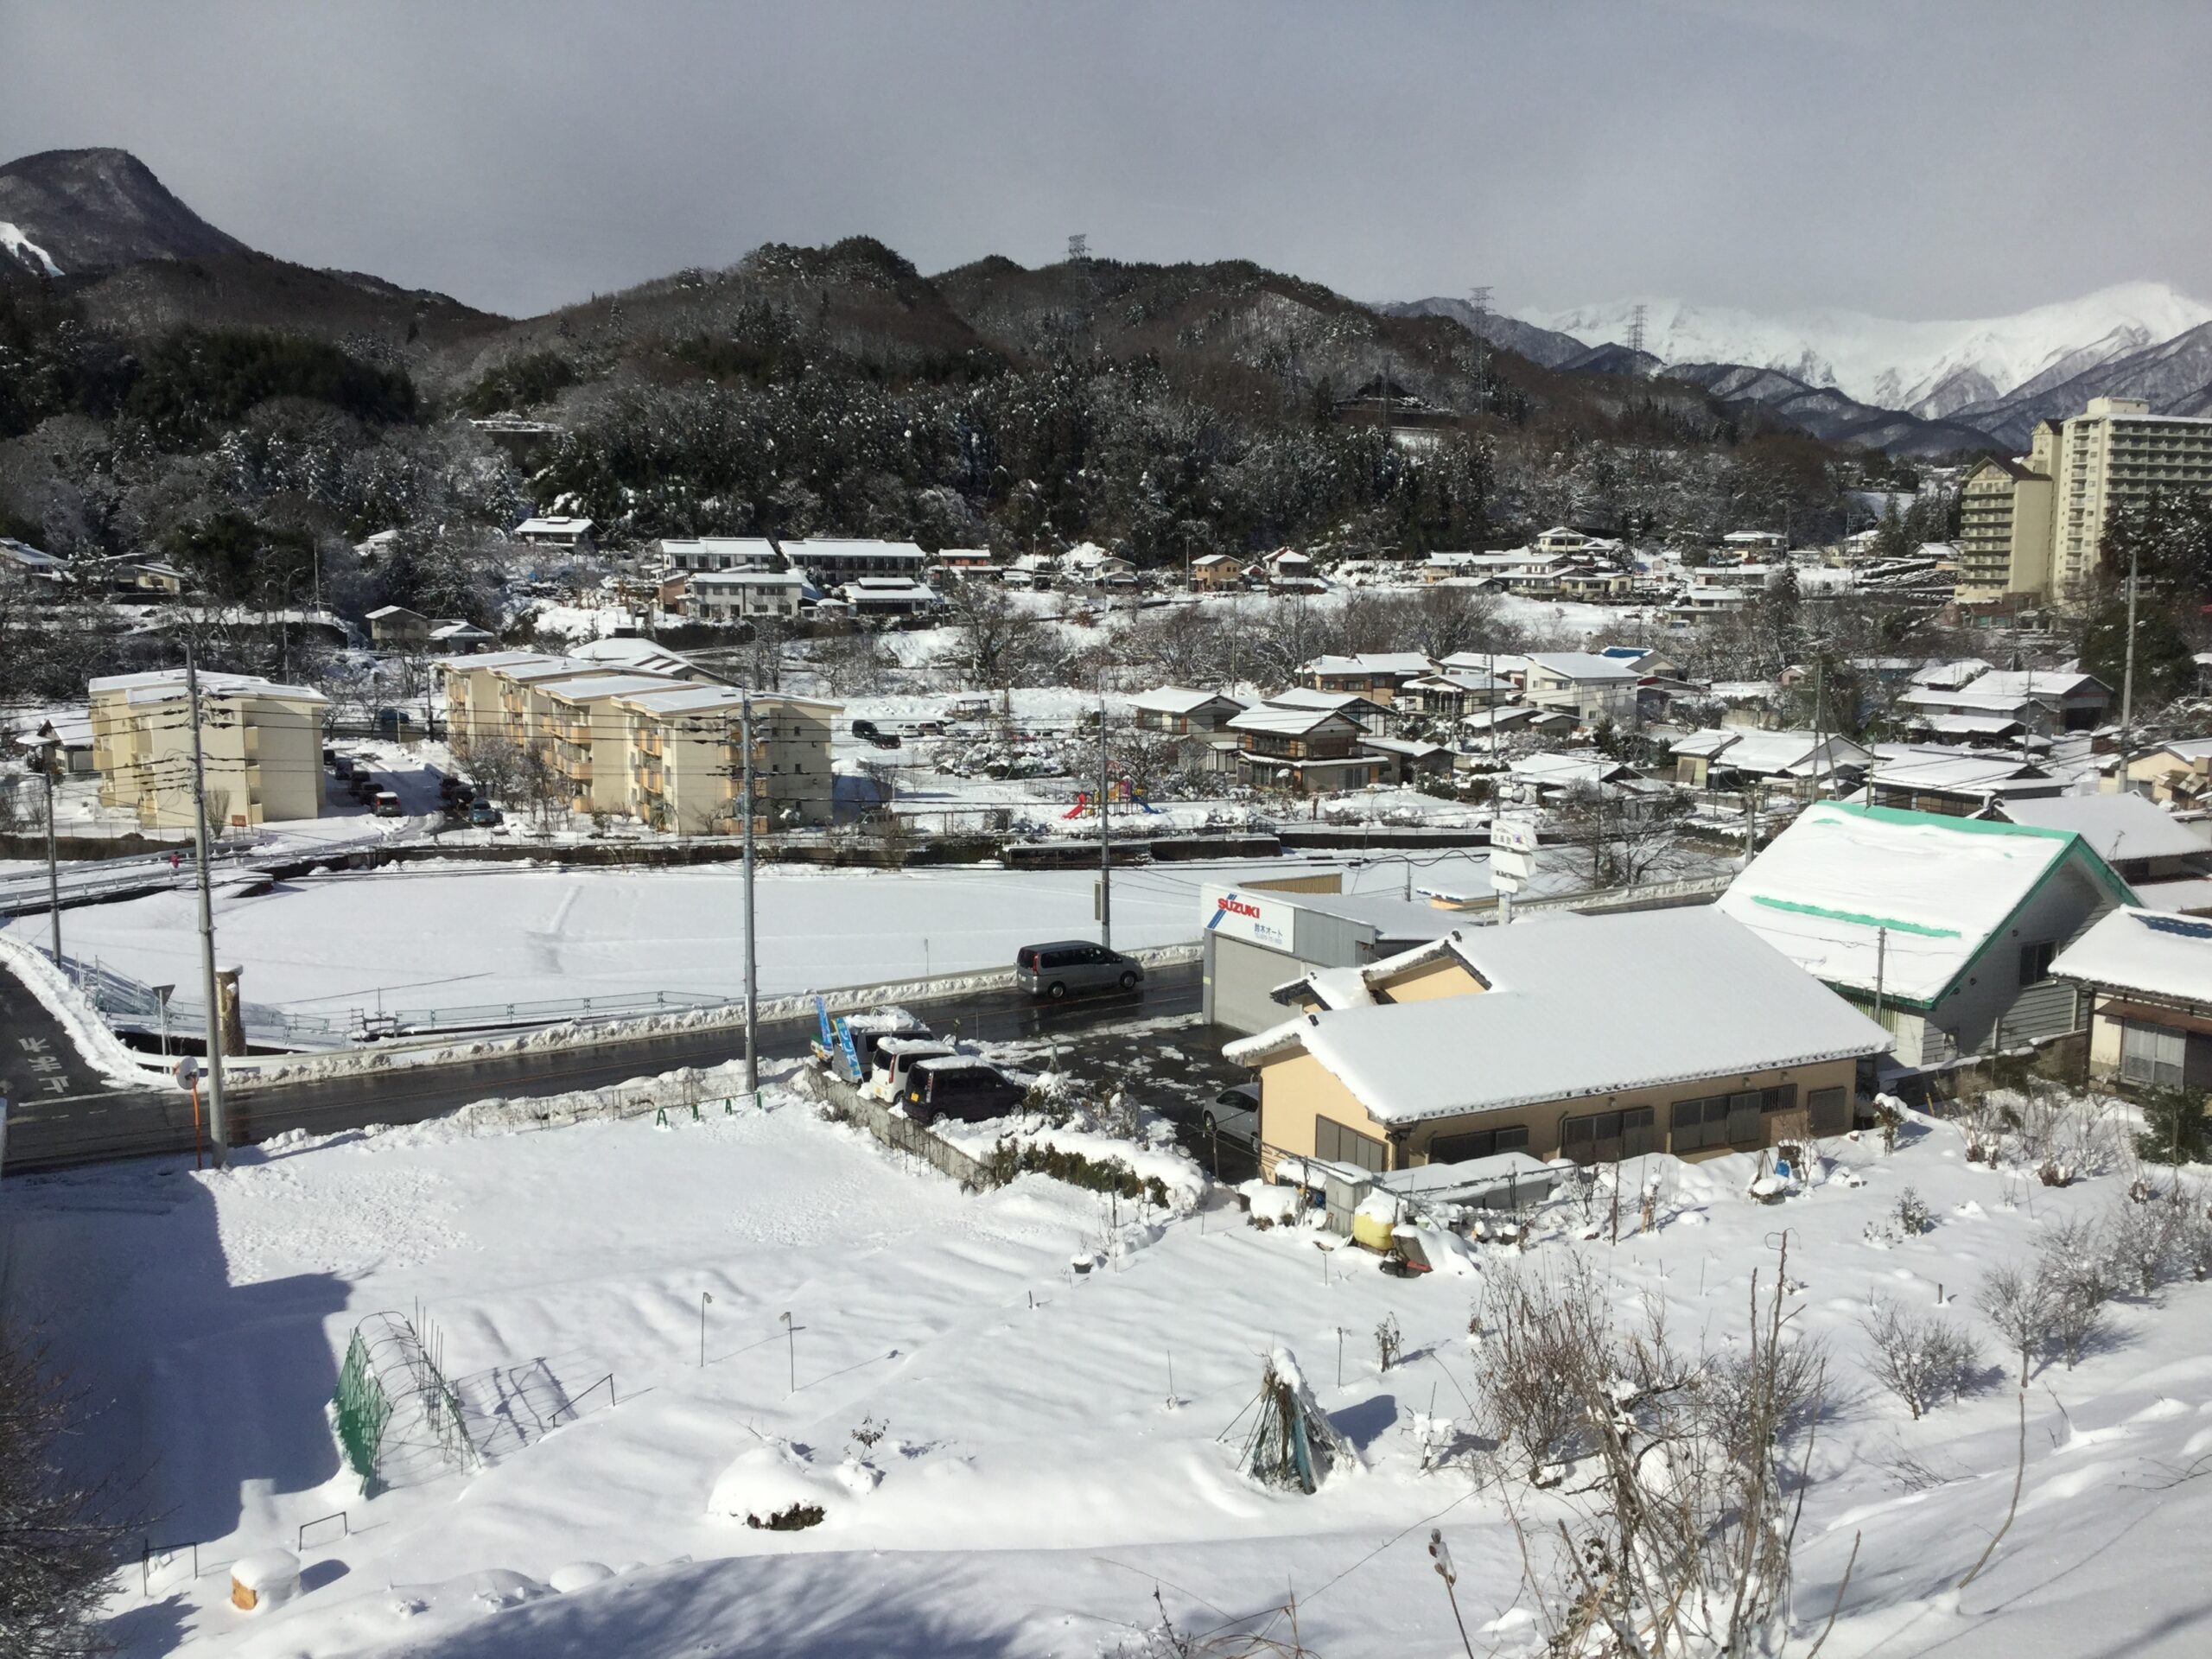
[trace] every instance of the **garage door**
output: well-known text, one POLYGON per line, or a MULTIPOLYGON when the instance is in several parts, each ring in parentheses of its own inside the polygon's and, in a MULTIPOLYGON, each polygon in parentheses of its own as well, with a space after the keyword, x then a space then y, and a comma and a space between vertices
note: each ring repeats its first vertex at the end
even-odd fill
POLYGON ((1288 955, 1242 940, 1212 936, 1208 938, 1208 1003, 1212 1020, 1246 1035, 1281 1023, 1294 1011, 1268 999, 1270 990, 1308 970, 1308 965, 1288 955))

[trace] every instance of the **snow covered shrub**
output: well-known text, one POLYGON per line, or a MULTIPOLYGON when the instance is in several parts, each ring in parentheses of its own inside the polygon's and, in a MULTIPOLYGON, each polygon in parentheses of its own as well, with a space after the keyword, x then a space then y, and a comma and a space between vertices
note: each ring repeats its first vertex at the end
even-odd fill
POLYGON ((2113 1285, 2130 1285, 2142 1296, 2148 1297, 2178 1268, 2187 1218, 2178 1204, 2171 1200, 2123 1201, 2115 1206, 2102 1230, 2106 1255, 2106 1276, 2113 1285))
POLYGON ((2027 1387, 2033 1355, 2050 1341, 2056 1312, 2056 1288, 2041 1269, 2027 1270, 2006 1262, 1986 1274, 1976 1296, 1976 1304, 2005 1340, 2008 1349, 2020 1356, 2020 1387, 2027 1387))
POLYGON ((1893 1211, 1898 1231, 1905 1237, 1919 1236, 1932 1230, 1934 1224, 1932 1213, 1914 1187, 1908 1185, 1902 1192, 1893 1211))
POLYGON ((1483 1345, 1480 1403, 1494 1426, 1511 1425, 1517 1453, 1547 1433, 1550 1451, 1585 1463, 1560 1499, 1566 1510, 1548 1579, 1531 1574, 1549 1652, 1563 1655, 1676 1655, 1776 1652, 1787 1627, 1795 1522, 1786 1477, 1790 1436, 1815 1410, 1821 1382, 1818 1351, 1785 1343, 1783 1275, 1761 1300, 1747 1345, 1730 1356, 1684 1350, 1671 1339, 1661 1304, 1622 1321, 1586 1261, 1547 1281, 1517 1279, 1491 1288, 1495 1335, 1483 1345))
POLYGON ((1397 1361, 1402 1353, 1402 1333, 1394 1313, 1388 1313, 1376 1328, 1379 1370, 1387 1373, 1397 1361))
POLYGON ((825 1510, 818 1504, 794 1503, 766 1517, 747 1516, 746 1523, 749 1528, 779 1531, 791 1531, 804 1529, 819 1524, 825 1517, 825 1510))
POLYGON ((2048 1283, 2052 1296, 2050 1336, 2070 1370, 2101 1333, 2104 1324, 2103 1308, 2113 1291, 2107 1252, 2095 1224, 2076 1217, 2052 1227, 2039 1246, 2037 1273, 2048 1283))
POLYGON ((1972 1338, 1953 1321, 1940 1315, 1913 1315, 1887 1300, 1877 1300, 1860 1323, 1873 1349, 1867 1365, 1874 1376, 1906 1404, 1915 1421, 1945 1401, 1955 1398, 1970 1388, 1980 1360, 1972 1338))

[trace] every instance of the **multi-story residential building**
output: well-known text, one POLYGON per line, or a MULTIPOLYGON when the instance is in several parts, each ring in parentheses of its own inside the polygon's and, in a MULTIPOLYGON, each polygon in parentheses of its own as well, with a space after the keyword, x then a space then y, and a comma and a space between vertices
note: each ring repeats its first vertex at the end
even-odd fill
MULTIPOLYGON (((244 827, 317 817, 323 806, 322 717, 327 699, 308 687, 277 684, 255 677, 212 673, 200 675, 200 735, 208 817, 216 824, 244 827)), ((191 828, 195 821, 191 756, 194 735, 185 672, 176 670, 95 678, 88 684, 94 769, 100 774, 102 805, 132 810, 144 827, 191 828)))
MULTIPOLYGON (((442 661, 451 728, 464 765, 471 741, 504 738, 543 757, 564 784, 569 805, 576 811, 629 814, 656 828, 692 835, 737 833, 741 760, 739 734, 744 694, 735 689, 688 680, 686 659, 645 646, 619 664, 514 652, 442 661)), ((756 828, 762 831, 828 825, 834 812, 830 724, 836 705, 790 697, 755 696, 753 703, 756 828)))
POLYGON ((2090 400, 2082 414, 2063 422, 2056 442, 2050 578, 2055 597, 2077 597, 2087 586, 2098 563, 2101 537, 2113 511, 2141 504, 2156 489, 2212 493, 2212 417, 2152 415, 2143 400, 2099 397, 2090 400))
POLYGON ((662 561, 672 570, 691 574, 738 570, 777 570, 783 566, 773 543, 765 537, 709 537, 662 539, 656 544, 662 561))
POLYGON ((617 813, 631 810, 628 766, 629 727, 614 700, 668 688, 673 682, 657 675, 596 671, 574 677, 536 681, 526 687, 525 741, 546 759, 566 785, 571 809, 580 812, 617 813))
POLYGON ((690 579, 687 599, 694 616, 707 622, 733 622, 766 616, 790 618, 798 616, 807 588, 804 578, 797 572, 760 569, 735 569, 698 574, 690 579))
MULTIPOLYGON (((633 693, 618 700, 625 720, 626 810, 654 828, 687 835, 742 834, 743 693, 724 687, 681 686, 633 693)), ((782 696, 755 696, 752 702, 754 828, 757 833, 827 826, 835 814, 830 738, 835 704, 782 696)))
POLYGON ((589 556, 595 550, 594 520, 582 517, 536 516, 524 519, 512 531, 514 541, 589 556))
POLYGON ((818 538, 804 540, 786 540, 779 544, 789 566, 803 572, 817 588, 826 591, 833 586, 866 577, 903 577, 919 582, 929 557, 914 543, 854 538, 818 538))
POLYGON ((1970 470, 1961 486, 1957 598, 1970 603, 1995 600, 2009 594, 2042 594, 2049 588, 2053 480, 2048 469, 2054 433, 2050 422, 2037 426, 2037 446, 2043 454, 2012 460, 1987 457, 1970 470))

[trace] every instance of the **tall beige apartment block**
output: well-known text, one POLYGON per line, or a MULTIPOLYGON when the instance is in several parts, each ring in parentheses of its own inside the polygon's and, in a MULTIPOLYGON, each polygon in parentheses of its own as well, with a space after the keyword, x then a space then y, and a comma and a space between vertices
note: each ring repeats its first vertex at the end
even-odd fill
MULTIPOLYGON (((323 808, 322 719, 327 699, 309 687, 278 684, 253 676, 200 674, 200 730, 208 817, 219 829, 316 818, 323 808)), ((185 672, 176 670, 94 678, 88 686, 94 767, 99 775, 102 805, 133 811, 143 827, 192 828, 194 823, 192 761, 193 725, 185 672)))

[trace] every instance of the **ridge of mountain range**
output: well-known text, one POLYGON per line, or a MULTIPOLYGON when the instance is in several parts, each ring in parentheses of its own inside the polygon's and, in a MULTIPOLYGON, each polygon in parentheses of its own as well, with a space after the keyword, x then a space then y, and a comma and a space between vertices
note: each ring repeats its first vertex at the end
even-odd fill
MULTIPOLYGON (((2002 318, 1908 323, 1837 310, 1777 316, 1644 300, 1644 353, 1625 348, 1634 301, 1588 306, 1523 319, 1491 311, 1479 320, 1489 342, 1521 358, 1550 385, 1653 374, 1825 441, 1920 455, 2024 447, 2037 419, 2074 414, 2094 395, 2142 397, 2161 413, 2212 414, 2212 308, 2160 283, 2133 283, 2002 318)), ((86 296, 94 319, 138 334, 182 326, 272 326, 464 359, 532 338, 576 308, 518 322, 359 273, 314 270, 261 253, 200 218, 130 151, 100 149, 41 152, 0 166, 0 278, 59 281, 86 296)), ((1005 345, 1010 330, 1034 332, 1065 303, 1033 289, 1044 274, 989 258, 912 283, 932 292, 893 296, 905 329, 931 332, 922 349, 955 351, 1005 345)), ((1446 318, 1471 330, 1478 320, 1467 301, 1441 297, 1372 307, 1230 261, 1218 265, 1146 267, 1183 308, 1254 303, 1253 282, 1271 289, 1265 307, 1336 319, 1338 370, 1356 374, 1357 334, 1394 350, 1380 319, 1446 318)))
MULTIPOLYGON (((2012 449, 2024 448, 2037 420, 2076 414, 2093 396, 2141 397, 2158 413, 2201 414, 2212 410, 2212 307, 2162 283, 2133 282, 2002 317, 1910 322, 1837 309, 1771 316, 1667 299, 1626 300, 1516 318, 1492 313, 1484 324, 1491 340, 1560 371, 1634 369, 1689 379, 1727 400, 1750 399, 1821 435, 1869 443, 1906 435, 1916 420, 1983 435, 2012 449), (1640 306, 1646 353, 1633 366, 1622 360, 1640 306)), ((1402 315, 1443 315, 1474 327, 1474 308, 1465 301, 1436 297, 1389 308, 1402 315)))

